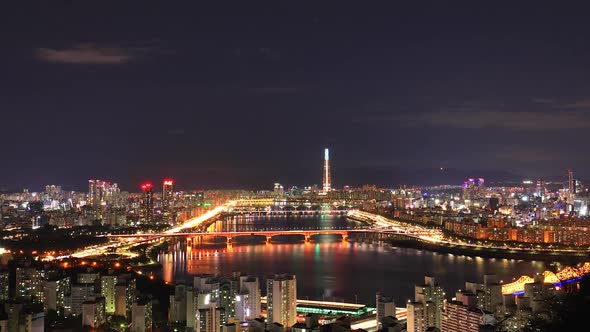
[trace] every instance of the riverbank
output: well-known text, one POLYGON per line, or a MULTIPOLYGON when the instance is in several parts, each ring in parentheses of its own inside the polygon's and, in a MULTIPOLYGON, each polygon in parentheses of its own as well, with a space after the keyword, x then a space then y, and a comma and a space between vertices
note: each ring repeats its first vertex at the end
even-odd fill
POLYGON ((476 248, 468 246, 449 244, 438 244, 412 239, 390 239, 382 241, 392 246, 397 247, 410 248, 448 254, 471 256, 486 258, 501 258, 537 261, 553 262, 557 261, 568 264, 574 264, 589 261, 590 257, 587 252, 542 252, 533 250, 527 251, 519 251, 511 249, 505 249, 478 247, 476 248))

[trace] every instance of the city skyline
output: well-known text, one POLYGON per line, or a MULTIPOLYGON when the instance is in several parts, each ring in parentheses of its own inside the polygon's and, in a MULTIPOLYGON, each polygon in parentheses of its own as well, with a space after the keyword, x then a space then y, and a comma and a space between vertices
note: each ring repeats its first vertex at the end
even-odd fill
MULTIPOLYGON (((492 173, 493 184, 504 186, 507 183, 521 184, 524 185, 531 181, 546 181, 558 183, 562 183, 571 191, 574 178, 574 172, 570 169, 566 169, 563 176, 534 177, 503 173, 504 178, 498 178, 496 174, 503 174, 501 173, 492 173)), ((317 186, 324 195, 332 189, 341 189, 347 187, 360 187, 366 185, 376 185, 376 183, 358 182, 354 184, 345 184, 336 187, 332 185, 332 173, 329 152, 329 148, 324 148, 324 155, 322 169, 321 182, 308 181, 303 183, 288 183, 289 187, 296 187, 317 186)), ((429 171, 433 172, 448 173, 451 171, 456 172, 448 178, 455 182, 449 182, 451 183, 439 182, 425 184, 419 181, 415 183, 399 183, 388 186, 379 186, 380 188, 391 189, 398 187, 428 187, 444 185, 459 186, 461 182, 466 177, 468 181, 474 181, 473 174, 490 174, 489 172, 483 171, 475 171, 469 172, 458 170, 451 170, 441 168, 429 171), (469 176, 463 176, 467 173, 469 176)), ((247 190, 270 190, 268 184, 261 187, 223 187, 204 187, 190 188, 181 186, 183 190, 199 190, 222 189, 247 190)), ((145 190, 147 185, 151 189, 153 185, 151 179, 142 181, 140 184, 131 184, 130 188, 124 191, 140 193, 145 190)), ((170 196, 172 185, 177 181, 169 176, 165 176, 160 179, 164 189, 170 196)), ((100 182, 104 185, 111 186, 111 181, 117 190, 121 190, 117 187, 119 181, 116 182, 112 180, 107 181, 90 179, 90 185, 89 192, 93 192, 93 182, 100 182)), ((16 192, 23 190, 28 190, 32 192, 38 192, 29 188, 12 189, 12 192, 16 192)), ((42 185, 38 184, 32 188, 54 186, 57 184, 48 184, 42 185)), ((79 187, 75 185, 74 189, 66 189, 74 191, 84 191, 79 187)), ((0 187, 0 192, 11 192, 5 188, 0 187)), ((478 181, 483 183, 484 177, 479 176, 478 181)), ((575 181, 585 180, 578 178, 576 173, 575 181)), ((274 181, 275 186, 282 183, 274 181)), ((463 182, 463 187, 467 186, 467 182, 463 182)))
POLYGON ((9 190, 46 183, 61 183, 73 189, 88 178, 113 178, 127 188, 146 179, 171 176, 187 187, 262 187, 275 181, 294 183, 316 182, 316 152, 328 145, 337 157, 333 172, 335 185, 370 183, 381 185, 451 183, 475 174, 491 179, 525 175, 532 177, 561 176, 563 169, 573 168, 581 178, 589 178, 584 132, 590 127, 587 72, 590 49, 585 41, 586 22, 583 8, 512 4, 509 11, 495 5, 470 4, 457 9, 442 5, 425 6, 384 3, 361 6, 320 4, 274 4, 261 8, 247 3, 221 7, 213 4, 158 5, 154 4, 80 4, 72 2, 53 2, 49 4, 2 4, 2 30, 14 32, 4 39, 7 51, 0 55, 3 123, 7 123, 0 135, 5 144, 0 187, 9 190), (452 174, 434 172, 441 167, 452 174), (109 25, 100 23, 108 16, 109 25))
POLYGON ((0 176, 0 331, 197 332, 506 332, 579 330, 590 312, 590 156, 586 153, 590 120, 590 3, 490 2, 443 3, 333 1, 311 2, 183 2, 54 0, 42 2, 0 1, 0 74, 1 169, 0 176))

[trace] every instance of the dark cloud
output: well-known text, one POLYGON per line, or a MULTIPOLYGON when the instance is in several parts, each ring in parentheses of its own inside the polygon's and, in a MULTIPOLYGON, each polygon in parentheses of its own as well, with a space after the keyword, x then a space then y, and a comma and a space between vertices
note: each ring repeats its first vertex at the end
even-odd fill
POLYGON ((476 129, 485 128, 503 128, 517 130, 537 131, 542 130, 585 129, 590 128, 590 117, 587 113, 579 111, 555 111, 550 113, 538 111, 490 111, 468 110, 463 109, 461 110, 448 110, 396 116, 395 119, 405 125, 413 127, 428 126, 440 126, 444 127, 476 129))
POLYGON ((576 109, 585 110, 589 110, 590 108, 590 99, 582 99, 563 105, 564 108, 576 109))
POLYGON ((152 51, 151 45, 135 45, 123 44, 114 46, 110 45, 100 45, 89 43, 84 44, 77 44, 71 47, 63 48, 37 48, 35 51, 35 57, 42 61, 53 63, 57 63, 79 65, 93 64, 100 65, 119 65, 128 63, 141 57, 152 51))

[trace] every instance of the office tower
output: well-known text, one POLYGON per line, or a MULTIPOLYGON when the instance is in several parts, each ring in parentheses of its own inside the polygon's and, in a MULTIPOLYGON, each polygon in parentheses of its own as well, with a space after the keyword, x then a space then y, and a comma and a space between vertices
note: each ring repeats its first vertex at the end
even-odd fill
POLYGON ((271 277, 267 280, 267 321, 270 323, 276 322, 286 327, 290 327, 297 322, 296 302, 297 298, 297 287, 295 275, 287 274, 278 274, 271 277))
POLYGON ((131 316, 132 318, 132 325, 131 332, 148 332, 152 331, 152 304, 151 300, 147 299, 142 299, 132 304, 131 316))
POLYGON ((46 281, 45 286, 44 293, 45 303, 44 301, 45 308, 57 311, 59 315, 60 314, 64 314, 64 310, 66 297, 70 292, 70 277, 64 277, 66 278, 56 279, 46 281))
POLYGON ((173 213, 174 205, 173 182, 174 181, 170 179, 166 179, 163 181, 162 204, 162 212, 163 222, 173 225, 174 221, 174 217, 173 213))
POLYGON ((10 287, 9 280, 9 271, 7 270, 4 270, 0 271, 0 301, 7 301, 9 298, 9 285, 10 287))
POLYGON ((104 298, 105 308, 105 312, 108 314, 115 314, 115 288, 117 284, 117 276, 111 275, 107 275, 105 276, 101 276, 101 294, 104 298))
POLYGON ((106 322, 105 303, 103 297, 97 297, 96 299, 88 301, 82 302, 82 326, 89 326, 93 328, 96 328, 106 322))
POLYGON ((376 326, 381 329, 381 322, 383 318, 389 316, 396 317, 396 309, 394 301, 392 297, 383 296, 379 293, 376 293, 376 326))
POLYGON ((144 183, 141 187, 142 191, 142 195, 140 205, 140 222, 143 223, 148 223, 148 224, 153 222, 153 187, 151 183, 144 183))
POLYGON ((329 154, 329 150, 327 147, 325 150, 324 156, 323 173, 322 190, 324 193, 328 193, 331 189, 331 180, 330 165, 329 154))
POLYGON ((44 271, 29 267, 18 267, 16 270, 16 278, 15 276, 16 283, 15 294, 17 299, 30 300, 37 303, 43 303, 44 299, 44 271))
POLYGON ((208 308, 200 309, 198 311, 196 322, 196 332, 221 332, 221 323, 222 309, 218 307, 215 302, 210 302, 209 306, 208 308))
MULTIPOLYGON (((435 310, 435 325, 433 326, 440 328, 440 316, 443 309, 444 301, 444 296, 445 294, 441 286, 435 283, 434 277, 426 276, 424 285, 415 285, 415 301, 423 304, 426 309, 431 310, 435 310), (425 305, 430 302, 434 305, 428 306, 425 305)), ((429 316, 431 314, 428 312, 424 312, 429 316)))

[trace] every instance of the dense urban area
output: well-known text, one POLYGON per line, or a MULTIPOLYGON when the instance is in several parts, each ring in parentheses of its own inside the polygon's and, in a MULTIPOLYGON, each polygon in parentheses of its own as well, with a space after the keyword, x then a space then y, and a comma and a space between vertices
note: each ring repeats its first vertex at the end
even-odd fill
POLYGON ((562 182, 525 179, 518 183, 485 183, 484 178, 469 178, 461 185, 385 189, 372 186, 332 188, 328 149, 325 150, 322 186, 288 187, 276 183, 268 191, 224 190, 176 191, 173 179, 165 179, 158 186, 145 182, 129 193, 115 183, 101 180, 89 180, 87 192, 68 191, 57 185, 47 185, 44 190, 1 194, 2 243, 0 281, 0 299, 3 303, 0 331, 64 331, 87 330, 118 331, 171 331, 234 332, 246 330, 251 332, 376 330, 399 331, 517 331, 543 324, 572 324, 557 314, 569 308, 564 304, 588 291, 589 263, 585 263, 590 246, 590 231, 588 227, 588 189, 568 170, 562 182), (436 276, 426 276, 423 283, 416 279, 415 297, 405 303, 377 291, 375 303, 362 304, 297 298, 297 275, 277 271, 272 275, 250 275, 235 271, 230 275, 196 273, 190 279, 171 282, 162 280, 158 253, 183 240, 195 248, 214 245, 229 246, 241 236, 263 236, 263 242, 275 241, 274 235, 296 235, 292 241, 319 241, 321 236, 341 236, 334 241, 369 242, 485 257, 508 256, 546 260, 556 253, 571 262, 570 266, 504 283, 492 274, 481 275, 481 281, 465 279, 465 288, 450 297, 436 281, 436 276), (365 226, 338 230, 283 228, 278 220, 272 228, 245 232, 220 231, 212 222, 238 216, 242 222, 256 218, 299 217, 324 215, 346 216, 365 226))

